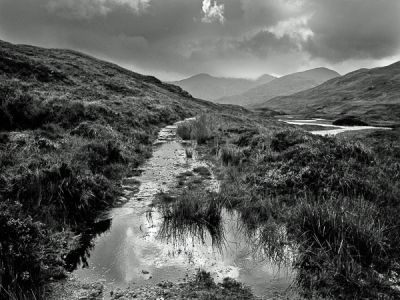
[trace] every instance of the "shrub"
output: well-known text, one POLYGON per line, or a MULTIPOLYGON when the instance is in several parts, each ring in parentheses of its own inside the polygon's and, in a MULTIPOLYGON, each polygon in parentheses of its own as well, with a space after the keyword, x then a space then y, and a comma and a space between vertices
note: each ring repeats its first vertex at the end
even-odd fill
POLYGON ((82 147, 76 158, 77 160, 87 164, 90 170, 94 173, 103 173, 103 169, 110 164, 123 163, 127 161, 123 156, 120 148, 116 144, 109 140, 107 143, 96 142, 92 142, 82 147))
POLYGON ((1 87, 0 90, 0 129, 6 130, 17 129, 31 129, 39 127, 44 123, 47 112, 45 108, 39 100, 28 94, 22 94, 10 89, 1 87))
POLYGON ((21 215, 21 205, 17 203, 7 202, 0 202, 0 295, 2 299, 6 299, 10 296, 18 299, 24 296, 23 291, 35 290, 35 284, 40 281, 41 263, 41 253, 42 243, 46 238, 43 226, 39 223, 35 222, 29 217, 25 217, 21 215))

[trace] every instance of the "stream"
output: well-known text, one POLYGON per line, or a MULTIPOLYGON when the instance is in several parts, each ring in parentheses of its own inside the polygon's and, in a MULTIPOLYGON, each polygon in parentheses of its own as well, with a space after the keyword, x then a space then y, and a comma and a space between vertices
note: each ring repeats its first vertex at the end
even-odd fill
POLYGON ((377 130, 390 130, 393 128, 386 127, 364 126, 340 126, 331 124, 330 121, 323 119, 307 119, 303 120, 289 119, 280 119, 278 120, 288 124, 297 125, 310 125, 327 127, 330 129, 313 130, 309 132, 316 135, 324 135, 322 136, 331 135, 337 135, 337 134, 349 131, 355 131, 372 129, 377 130))
MULTIPOLYGON (((153 148, 153 155, 141 168, 141 174, 124 180, 124 204, 111 210, 98 221, 93 231, 82 236, 84 248, 78 255, 72 256, 70 260, 75 275, 83 282, 91 282, 98 281, 104 284, 106 291, 132 286, 153 285, 162 281, 183 282, 200 268, 210 272, 216 282, 221 282, 224 277, 231 277, 250 287, 255 295, 262 297, 269 298, 288 293, 294 276, 293 272, 289 266, 276 264, 266 258, 261 249, 255 247, 255 243, 244 228, 236 212, 223 211, 221 233, 216 237, 206 230, 194 230, 171 227, 171 222, 166 221, 157 207, 151 204, 158 193, 170 191, 177 188, 178 175, 200 166, 211 169, 207 162, 199 160, 195 151, 191 159, 187 157, 184 148, 188 146, 175 135, 178 122, 161 130, 153 148)), ((206 179, 206 184, 211 191, 218 191, 219 183, 212 174, 206 179)))

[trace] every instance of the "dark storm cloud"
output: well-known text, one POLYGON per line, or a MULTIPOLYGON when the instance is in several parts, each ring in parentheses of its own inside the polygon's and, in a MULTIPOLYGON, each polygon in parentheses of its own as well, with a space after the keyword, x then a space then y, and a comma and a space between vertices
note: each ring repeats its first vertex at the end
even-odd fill
POLYGON ((313 56, 324 58, 334 62, 339 62, 347 59, 364 58, 381 58, 398 53, 400 42, 400 0, 314 0, 314 2, 309 8, 314 13, 309 22, 309 26, 314 34, 314 38, 310 39, 305 47, 313 56))
POLYGON ((100 0, 0 0, 0 38, 20 43, 27 43, 51 47, 74 48, 116 62, 137 71, 159 75, 165 79, 205 72, 228 76, 254 76, 264 73, 284 74, 306 68, 327 64, 334 67, 347 62, 344 70, 350 70, 358 59, 369 59, 371 63, 387 57, 399 54, 400 1, 396 0, 216 0, 100 0))

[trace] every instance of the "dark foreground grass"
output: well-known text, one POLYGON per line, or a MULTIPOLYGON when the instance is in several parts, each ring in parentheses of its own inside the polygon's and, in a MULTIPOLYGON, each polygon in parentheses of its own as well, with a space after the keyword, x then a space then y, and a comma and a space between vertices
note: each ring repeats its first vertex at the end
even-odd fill
POLYGON ((297 129, 271 129, 258 125, 242 130, 243 123, 235 122, 227 131, 214 131, 214 135, 218 136, 219 145, 211 138, 207 144, 213 159, 218 158, 222 183, 219 197, 224 206, 238 211, 244 224, 251 234, 259 235, 269 256, 275 259, 285 259, 285 249, 290 246, 296 253, 292 264, 297 271, 296 281, 305 298, 319 297, 339 299, 396 299, 400 296, 398 288, 400 284, 400 222, 398 216, 400 212, 400 131, 370 133, 362 138, 330 137, 315 136, 297 129))

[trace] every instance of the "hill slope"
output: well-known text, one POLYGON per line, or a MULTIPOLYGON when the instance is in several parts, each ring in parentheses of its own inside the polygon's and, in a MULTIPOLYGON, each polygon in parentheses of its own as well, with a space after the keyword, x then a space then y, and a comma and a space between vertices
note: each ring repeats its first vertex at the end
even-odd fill
POLYGON ((220 103, 227 103, 241 105, 250 105, 262 102, 277 96, 287 95, 317 86, 318 84, 335 77, 340 76, 337 72, 324 68, 319 68, 301 72, 294 73, 273 80, 268 83, 255 87, 241 94, 229 97, 224 97, 217 100, 220 103))
POLYGON ((332 79, 316 87, 285 97, 277 97, 254 107, 275 109, 286 113, 293 114, 324 115, 336 117, 350 115, 360 116, 372 121, 382 120, 400 122, 400 61, 391 65, 385 67, 370 69, 361 69, 337 78, 332 79))
POLYGON ((229 96, 238 94, 248 90, 258 85, 266 83, 276 78, 267 74, 263 75, 255 80, 244 79, 234 78, 224 78, 214 77, 208 74, 199 74, 180 81, 172 82, 172 84, 176 85, 189 92, 195 97, 208 100, 214 100, 225 96, 229 96))
POLYGON ((121 179, 132 174, 139 164, 151 154, 153 141, 159 128, 165 124, 196 114, 203 110, 217 108, 214 104, 193 98, 178 87, 164 83, 153 77, 144 76, 103 61, 69 50, 46 49, 22 45, 15 45, 0 41, 0 241, 2 273, 0 277, 0 299, 32 299, 21 293, 31 291, 36 295, 40 294, 40 282, 46 282, 50 277, 62 278, 65 265, 64 258, 71 248, 71 237, 91 226, 98 215, 121 198, 121 179))

